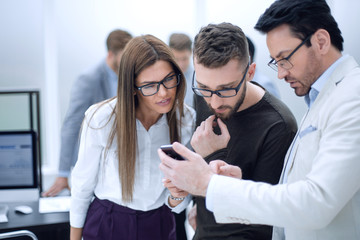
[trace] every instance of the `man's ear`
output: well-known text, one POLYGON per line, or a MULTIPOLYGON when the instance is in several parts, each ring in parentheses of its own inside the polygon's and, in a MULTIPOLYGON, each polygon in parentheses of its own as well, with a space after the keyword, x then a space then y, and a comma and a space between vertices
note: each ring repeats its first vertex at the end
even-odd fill
POLYGON ((315 46, 316 50, 322 55, 323 55, 327 54, 330 49, 331 45, 331 39, 329 33, 324 29, 318 29, 314 34, 313 38, 312 39, 311 44, 315 46))
POLYGON ((247 75, 247 81, 251 81, 253 79, 255 72, 256 67, 256 63, 254 62, 250 64, 247 75))

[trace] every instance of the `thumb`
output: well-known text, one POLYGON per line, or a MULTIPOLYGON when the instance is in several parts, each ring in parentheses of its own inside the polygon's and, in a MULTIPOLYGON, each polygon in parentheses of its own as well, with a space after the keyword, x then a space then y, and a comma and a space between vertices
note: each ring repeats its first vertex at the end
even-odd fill
POLYGON ((217 174, 221 174, 222 170, 223 167, 228 165, 225 161, 221 160, 213 160, 211 161, 210 161, 209 165, 212 171, 217 174))
POLYGON ((230 165, 220 166, 220 174, 223 175, 237 178, 242 179, 242 172, 240 168, 236 166, 230 165))
POLYGON ((185 146, 180 143, 176 142, 175 142, 171 145, 173 145, 173 149, 179 154, 185 158, 187 160, 192 160, 196 159, 197 155, 196 153, 190 150, 185 146))

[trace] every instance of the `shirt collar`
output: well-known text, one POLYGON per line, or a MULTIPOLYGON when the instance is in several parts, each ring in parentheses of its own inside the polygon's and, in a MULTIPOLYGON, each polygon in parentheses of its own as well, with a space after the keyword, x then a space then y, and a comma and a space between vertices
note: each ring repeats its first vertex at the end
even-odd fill
POLYGON ((305 101, 309 108, 310 108, 316 99, 318 95, 321 91, 329 78, 338 65, 346 58, 349 56, 347 55, 343 56, 342 56, 338 59, 321 75, 312 85, 308 94, 306 95, 305 96, 305 101))
MULTIPOLYGON (((166 114, 162 114, 162 115, 158 121, 153 125, 149 128, 154 127, 161 127, 168 124, 167 119, 167 118, 166 114)), ((140 127, 144 129, 144 128, 140 120, 136 118, 136 121, 137 129, 140 129, 140 127)))

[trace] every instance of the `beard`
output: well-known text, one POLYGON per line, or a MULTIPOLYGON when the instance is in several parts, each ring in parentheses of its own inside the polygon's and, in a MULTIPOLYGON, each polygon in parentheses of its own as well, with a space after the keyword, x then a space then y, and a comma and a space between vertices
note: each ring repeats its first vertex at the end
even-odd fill
POLYGON ((231 110, 227 113, 218 113, 212 108, 210 104, 208 104, 208 106, 214 114, 214 115, 222 120, 226 120, 232 117, 234 113, 236 113, 240 107, 243 103, 246 95, 246 82, 245 82, 243 90, 241 93, 241 95, 240 99, 236 102, 234 106, 227 105, 223 105, 216 109, 223 110, 223 109, 227 109, 231 110))
POLYGON ((299 86, 295 87, 294 90, 295 94, 300 97, 308 94, 310 90, 313 83, 319 78, 321 74, 319 71, 322 67, 320 63, 320 60, 316 58, 316 56, 313 49, 309 49, 308 55, 308 59, 306 67, 307 70, 300 77, 296 78, 290 76, 286 76, 285 79, 287 81, 297 81, 299 86))

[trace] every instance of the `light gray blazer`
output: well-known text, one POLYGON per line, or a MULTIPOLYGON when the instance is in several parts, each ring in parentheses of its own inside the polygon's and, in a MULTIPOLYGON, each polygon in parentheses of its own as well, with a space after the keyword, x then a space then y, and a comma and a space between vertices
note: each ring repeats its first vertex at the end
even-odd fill
MULTIPOLYGON (((301 136, 293 147, 294 151, 294 160, 288 175, 288 183, 274 186, 263 183, 256 183, 244 180, 241 181, 226 177, 217 177, 212 179, 210 183, 213 188, 213 208, 216 221, 222 223, 232 223, 236 222, 275 225, 273 240, 285 239, 281 227, 285 229, 286 240, 304 239, 309 240, 336 240, 340 239, 355 240, 360 239, 360 69, 358 63, 351 57, 347 57, 333 72, 307 114, 303 119, 298 131, 301 136)), ((289 159, 289 151, 284 162, 289 159)))
POLYGON ((85 112, 91 105, 109 98, 114 97, 114 91, 116 94, 116 89, 111 89, 113 85, 110 84, 110 81, 117 81, 117 77, 116 74, 109 74, 111 70, 106 63, 105 59, 94 68, 79 76, 79 77, 74 83, 71 91, 69 107, 65 118, 63 124, 61 132, 61 146, 60 153, 59 172, 70 173, 70 169, 75 163, 77 158, 79 142, 79 133, 81 125, 85 112))

